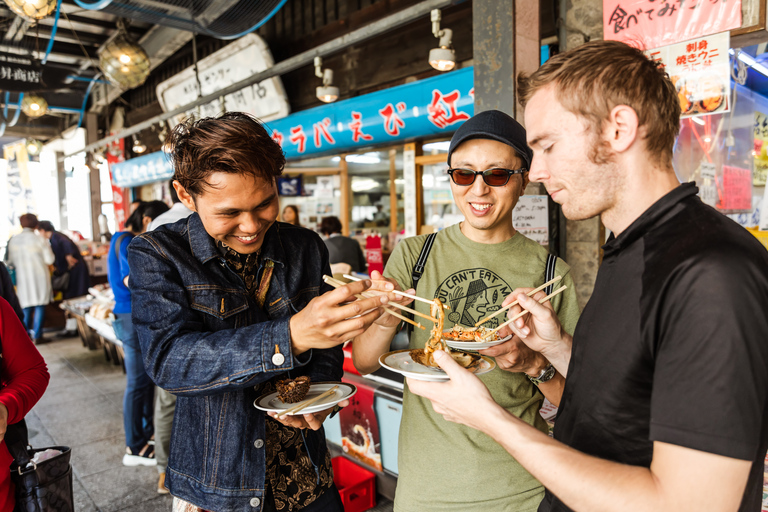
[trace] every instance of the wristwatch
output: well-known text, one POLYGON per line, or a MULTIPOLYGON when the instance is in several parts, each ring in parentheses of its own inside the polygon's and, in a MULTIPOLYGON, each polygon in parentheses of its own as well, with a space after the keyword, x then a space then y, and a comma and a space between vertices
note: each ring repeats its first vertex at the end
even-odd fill
POLYGON ((537 386, 552 379, 556 375, 556 370, 550 362, 540 373, 537 377, 532 377, 526 374, 529 380, 537 386))

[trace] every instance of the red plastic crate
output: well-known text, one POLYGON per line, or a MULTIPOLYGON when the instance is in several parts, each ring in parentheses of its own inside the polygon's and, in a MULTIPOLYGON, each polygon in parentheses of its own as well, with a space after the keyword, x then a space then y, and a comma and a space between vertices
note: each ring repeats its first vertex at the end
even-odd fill
POLYGON ((344 507, 345 512, 363 512, 375 507, 376 503, 375 490, 375 475, 371 472, 358 465, 344 457, 339 456, 332 459, 332 463, 334 475, 334 482, 339 491, 344 507))

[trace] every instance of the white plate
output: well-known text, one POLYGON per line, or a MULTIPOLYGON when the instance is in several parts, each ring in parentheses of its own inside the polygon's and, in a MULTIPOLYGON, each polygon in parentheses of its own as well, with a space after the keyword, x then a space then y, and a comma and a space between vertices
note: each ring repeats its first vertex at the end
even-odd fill
POLYGON ((468 351, 476 351, 492 347, 503 343, 512 338, 512 334, 508 336, 497 340, 484 342, 468 341, 459 341, 449 340, 444 338, 445 343, 450 347, 456 349, 468 351))
POLYGON ((312 383, 304 400, 291 404, 287 404, 283 402, 277 397, 278 393, 277 391, 265 394, 257 398, 254 402, 254 407, 267 412, 275 412, 280 413, 292 408, 317 396, 330 389, 334 386, 338 386, 334 393, 303 409, 297 412, 299 415, 312 413, 321 411, 332 407, 343 400, 353 396, 357 390, 354 385, 342 382, 323 382, 321 383, 312 383))
MULTIPOLYGON (((448 376, 442 369, 427 367, 417 363, 411 358, 409 349, 404 349, 383 354, 379 359, 380 364, 385 368, 413 379, 425 381, 445 381, 450 380, 448 376)), ((477 367, 470 370, 476 375, 484 374, 493 370, 496 366, 495 362, 491 359, 487 357, 481 356, 482 358, 477 367)))

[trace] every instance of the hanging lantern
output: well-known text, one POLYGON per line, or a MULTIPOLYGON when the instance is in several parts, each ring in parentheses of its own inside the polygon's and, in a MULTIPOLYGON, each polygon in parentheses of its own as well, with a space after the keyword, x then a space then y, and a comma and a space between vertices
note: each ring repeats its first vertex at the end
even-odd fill
POLYGON ((33 22, 44 18, 52 14, 56 10, 57 0, 4 0, 10 9, 15 13, 25 19, 33 22))
POLYGON ((26 147, 28 155, 33 156, 37 156, 42 150, 43 145, 39 140, 31 139, 26 140, 26 147))
POLYGON ((22 101, 21 108, 25 115, 30 118, 37 118, 46 114, 48 107, 47 101, 40 96, 32 94, 33 95, 25 95, 22 101))
POLYGON ((150 60, 147 54, 139 44, 130 39, 125 31, 121 28, 119 34, 114 38, 106 43, 99 51, 99 64, 101 69, 110 82, 120 87, 128 89, 136 87, 144 83, 150 72, 150 60))

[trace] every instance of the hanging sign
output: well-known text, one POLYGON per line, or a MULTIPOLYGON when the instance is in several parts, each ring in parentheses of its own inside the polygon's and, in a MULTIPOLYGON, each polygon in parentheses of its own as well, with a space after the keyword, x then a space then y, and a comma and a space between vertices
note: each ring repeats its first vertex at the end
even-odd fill
MULTIPOLYGON (((156 91, 159 103, 165 112, 191 103, 201 96, 206 96, 269 68, 274 64, 271 53, 265 42, 257 34, 247 34, 235 42, 208 56, 198 63, 198 72, 196 77, 194 65, 158 85, 156 91)), ((280 77, 273 77, 225 96, 222 100, 214 101, 187 112, 168 120, 174 126, 189 116, 200 117, 216 116, 225 111, 236 111, 249 113, 264 121, 286 116, 291 110, 280 77)))
POLYGON ((50 65, 43 66, 39 61, 26 58, 22 56, 0 52, 0 90, 16 92, 29 92, 47 89, 55 89, 63 86, 67 75, 71 73, 71 70, 50 65))
POLYGON ((118 231, 123 230, 125 221, 130 213, 130 201, 126 190, 115 183, 115 174, 114 169, 115 165, 120 164, 124 162, 124 139, 120 138, 110 143, 105 155, 109 169, 116 225, 118 231))
POLYGON ((609 40, 618 40, 634 46, 639 44, 643 49, 660 47, 707 35, 739 28, 742 22, 741 0, 603 0, 604 39, 609 40))
POLYGON ((158 151, 109 166, 112 173, 114 185, 118 187, 134 187, 162 180, 169 180, 173 175, 173 168, 169 157, 164 151, 158 151))
POLYGON ((469 67, 431 78, 299 112, 284 118, 266 123, 271 131, 273 139, 280 143, 287 158, 301 158, 327 153, 334 153, 371 145, 394 143, 425 136, 451 133, 474 114, 473 68, 469 67))
POLYGON ((652 59, 661 62, 676 88, 681 105, 681 117, 705 114, 722 113, 730 110, 730 66, 728 53, 730 41, 730 34, 725 32, 651 50, 644 52, 652 59))

